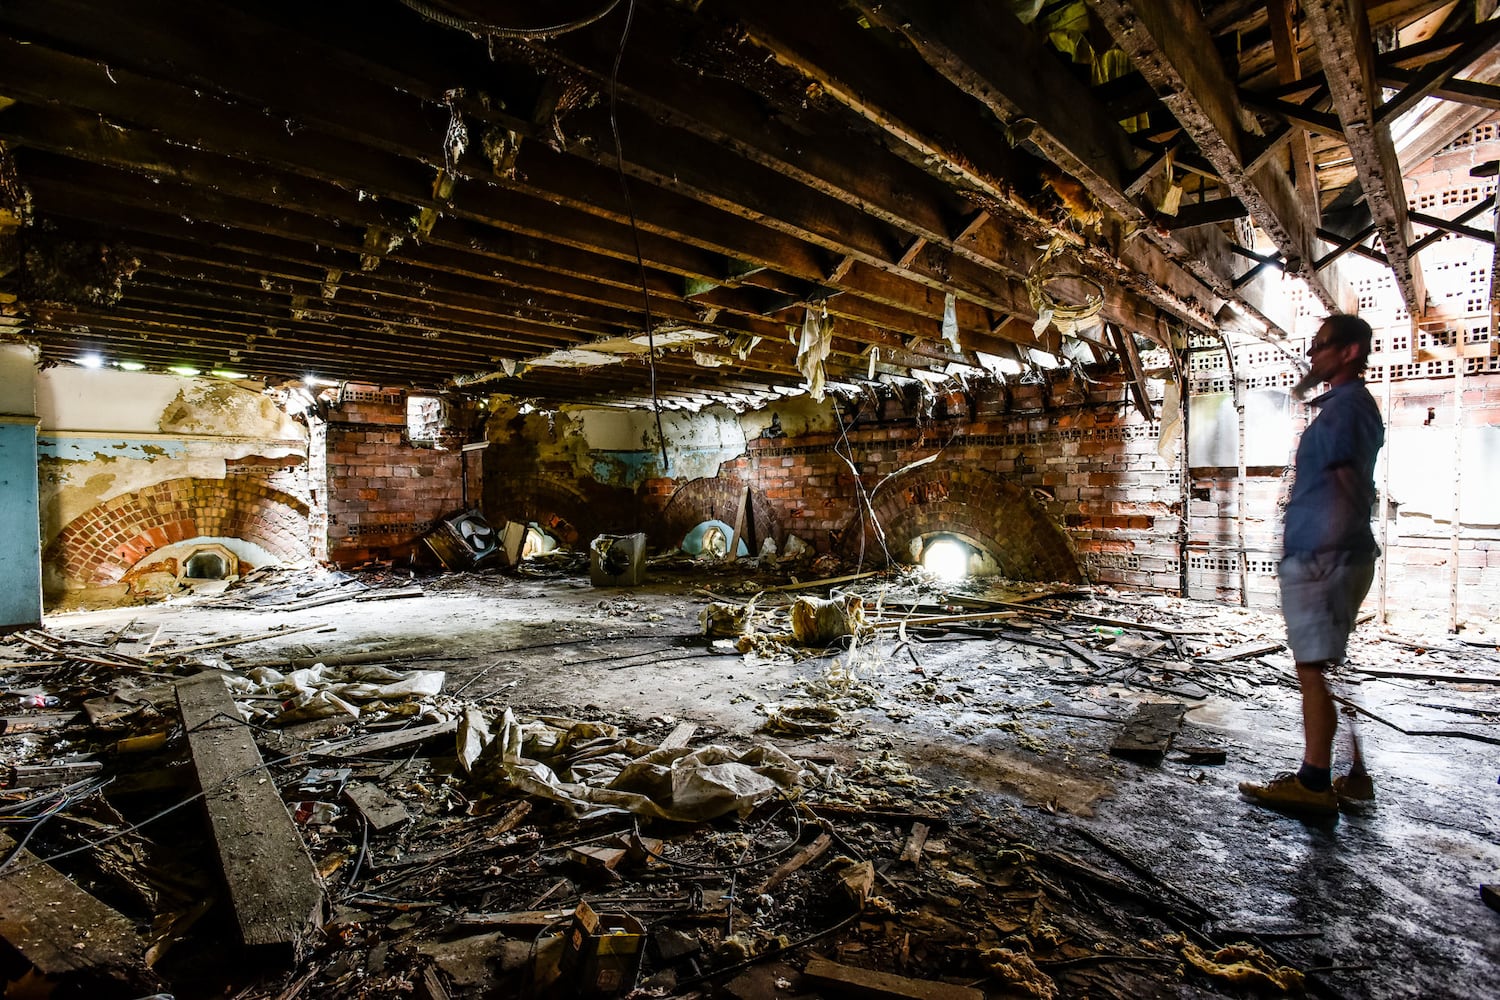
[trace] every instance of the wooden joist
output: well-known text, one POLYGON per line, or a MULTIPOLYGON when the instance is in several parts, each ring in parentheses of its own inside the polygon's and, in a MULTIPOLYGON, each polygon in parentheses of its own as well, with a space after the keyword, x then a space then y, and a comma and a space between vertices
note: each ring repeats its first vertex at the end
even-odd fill
MULTIPOLYGON (((63 976, 79 973, 103 973, 125 977, 133 970, 144 970, 144 945, 132 921, 79 888, 77 884, 23 849, 0 875, 0 936, 45 976, 63 976)), ((9 837, 0 833, 0 857, 9 858, 18 845, 9 837)))
POLYGON ((321 925, 324 906, 324 891, 300 833, 271 782, 266 779, 261 758, 251 731, 239 722, 239 715, 219 673, 206 672, 176 686, 178 703, 229 894, 245 946, 289 952, 288 958, 299 958, 311 943, 311 936, 321 925))

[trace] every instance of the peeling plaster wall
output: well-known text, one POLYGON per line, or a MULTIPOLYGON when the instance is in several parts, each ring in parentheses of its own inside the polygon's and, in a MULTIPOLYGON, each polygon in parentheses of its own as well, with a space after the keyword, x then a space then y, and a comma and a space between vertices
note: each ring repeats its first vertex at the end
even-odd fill
POLYGON ((604 533, 625 533, 649 529, 649 520, 660 513, 676 483, 718 476, 723 465, 745 454, 746 438, 738 416, 726 408, 712 407, 698 413, 663 412, 660 425, 667 438, 670 468, 664 469, 656 420, 652 412, 598 407, 567 407, 555 412, 524 411, 508 399, 490 399, 487 433, 490 446, 484 453, 483 509, 492 520, 536 521, 569 543, 604 533))
MULTIPOLYGON (((291 510, 305 517, 309 486, 306 476, 308 431, 263 394, 229 382, 164 375, 59 367, 40 374, 36 393, 41 424, 38 461, 40 518, 43 543, 61 549, 47 567, 49 592, 96 582, 74 579, 64 567, 76 539, 57 545, 64 529, 86 515, 168 483, 235 482, 234 494, 246 504, 253 495, 290 498, 291 510)), ((210 497, 213 491, 173 489, 175 497, 210 497)), ((176 522, 191 526, 193 517, 176 518, 176 522)), ((283 535, 288 526, 278 522, 277 531, 283 535)))

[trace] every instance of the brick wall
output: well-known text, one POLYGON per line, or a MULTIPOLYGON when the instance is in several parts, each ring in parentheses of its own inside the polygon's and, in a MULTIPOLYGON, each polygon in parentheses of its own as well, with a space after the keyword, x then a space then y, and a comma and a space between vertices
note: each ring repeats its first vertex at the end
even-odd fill
POLYGON ((414 552, 436 519, 460 509, 463 502, 462 461, 457 442, 439 441, 444 447, 415 447, 407 439, 407 411, 404 393, 373 390, 346 391, 342 401, 331 409, 323 431, 326 477, 327 559, 346 565, 373 559, 402 558, 414 552))
POLYGON ((220 480, 185 478, 165 481, 97 505, 65 526, 43 555, 44 563, 60 567, 67 578, 89 586, 117 583, 134 564, 161 547, 201 536, 236 537, 254 542, 281 559, 293 561, 308 557, 307 506, 302 500, 263 481, 244 475, 220 480))
MULTIPOLYGON (((727 470, 725 475, 695 479, 671 489, 671 480, 651 480, 657 484, 666 483, 669 488, 659 520, 651 521, 662 526, 651 534, 660 537, 662 546, 679 545, 687 534, 700 523, 716 519, 734 528, 741 503, 746 493, 747 481, 727 470)), ((742 540, 752 555, 757 553, 764 539, 777 537, 779 526, 774 519, 771 508, 762 491, 752 491, 743 528, 742 540)), ((643 502, 649 503, 649 497, 661 497, 660 492, 652 493, 649 488, 643 492, 643 502)))

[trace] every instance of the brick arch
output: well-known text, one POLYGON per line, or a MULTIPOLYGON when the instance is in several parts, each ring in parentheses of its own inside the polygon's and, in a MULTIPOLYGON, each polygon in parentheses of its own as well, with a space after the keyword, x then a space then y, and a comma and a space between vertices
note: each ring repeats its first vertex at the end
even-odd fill
MULTIPOLYGON (((679 485, 672 493, 663 511, 659 524, 660 538, 651 540, 663 547, 680 545, 684 537, 697 525, 708 520, 717 520, 733 526, 748 483, 735 477, 718 476, 695 479, 679 485)), ((764 539, 775 535, 776 524, 764 495, 753 487, 745 532, 755 542, 745 541, 752 555, 764 539)))
MULTIPOLYGON (((925 467, 910 470, 881 485, 872 507, 885 533, 886 546, 894 561, 907 561, 911 540, 933 532, 950 531, 968 538, 987 549, 1005 577, 1018 580, 1080 582, 1084 577, 1063 528, 1052 521, 1029 491, 983 469, 957 465, 942 468, 925 467)), ((858 555, 862 539, 865 562, 884 557, 866 516, 852 521, 839 538, 845 556, 858 555)))
POLYGON ((311 555, 308 540, 308 507, 302 500, 264 484, 240 479, 205 479, 189 477, 165 481, 100 503, 66 525, 44 553, 44 562, 60 567, 66 578, 97 586, 116 582, 134 565, 156 549, 200 536, 240 538, 257 544, 279 558, 289 560, 306 559, 311 555))
POLYGON ((634 505, 605 502, 597 498, 592 499, 582 490, 567 481, 548 477, 505 481, 486 493, 485 506, 487 515, 495 524, 507 521, 534 522, 556 535, 564 546, 573 547, 602 533, 625 533, 627 525, 623 522, 634 505), (607 512, 616 515, 613 519, 600 515, 607 512))

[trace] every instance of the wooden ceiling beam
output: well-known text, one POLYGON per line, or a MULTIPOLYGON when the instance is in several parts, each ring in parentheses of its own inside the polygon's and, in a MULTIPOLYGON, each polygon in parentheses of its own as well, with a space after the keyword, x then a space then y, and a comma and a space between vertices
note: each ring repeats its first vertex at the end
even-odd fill
MULTIPOLYGON (((1026 197, 1041 190, 1042 161, 1011 149, 1001 138, 1006 124, 992 115, 974 114, 971 101, 928 66, 858 25, 856 18, 842 11, 781 0, 729 0, 728 6, 741 18, 744 34, 783 65, 805 75, 821 96, 838 102, 887 134, 894 144, 925 167, 975 191, 981 205, 1021 234, 1017 248, 1033 246, 1062 229, 1060 220, 1041 216, 1026 197)), ((1208 315, 1170 287, 1148 282, 1122 289, 1119 278, 1078 240, 1081 264, 1106 290, 1105 312, 1133 329, 1155 329, 1155 312, 1167 309, 1193 325, 1208 325, 1208 315)), ((996 311, 1007 311, 1004 306, 985 304, 996 311)))
POLYGON ((1415 318, 1425 315, 1427 304, 1420 264, 1408 253, 1412 238, 1402 177, 1390 132, 1390 118, 1382 118, 1380 107, 1381 93, 1375 72, 1375 57, 1364 0, 1305 0, 1303 10, 1323 58, 1323 72, 1336 110, 1344 127, 1345 137, 1386 258, 1410 315, 1415 318))
POLYGON ((1251 175, 1244 172, 1251 158, 1251 143, 1246 131, 1247 113, 1238 100, 1236 87, 1219 60, 1213 41, 1196 5, 1186 0, 1100 0, 1089 6, 1182 125, 1222 179, 1289 261, 1289 269, 1303 278, 1328 309, 1339 309, 1339 299, 1329 281, 1331 275, 1317 275, 1311 264, 1317 258, 1315 214, 1300 199, 1284 168, 1272 159, 1251 175))
POLYGON ((1171 216, 1162 216, 1163 226, 1154 207, 1166 184, 1135 184, 1143 161, 1150 158, 1133 145, 1114 113, 1099 102, 1088 86, 1063 67, 1057 52, 1005 6, 970 0, 935 5, 909 0, 856 0, 856 5, 870 21, 906 38, 934 69, 964 93, 986 105, 1000 121, 1018 122, 1026 140, 1086 187, 1090 194, 1133 227, 1145 228, 1150 246, 1166 260, 1145 260, 1154 252, 1138 245, 1134 249, 1141 272, 1167 285, 1172 296, 1198 295, 1197 285, 1171 280, 1170 267, 1177 267, 1220 297, 1230 299, 1282 335, 1276 323, 1266 316, 1263 303, 1247 301, 1234 285, 1227 244, 1217 233, 1201 233, 1194 247, 1172 237, 1171 216), (1156 188, 1156 198, 1136 199, 1148 186, 1156 188))

